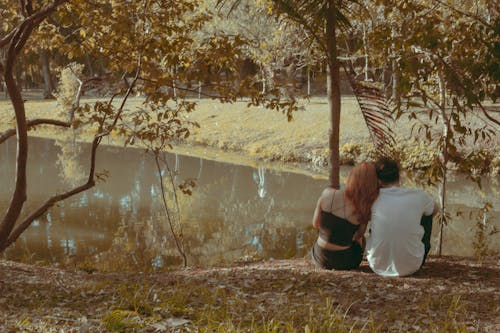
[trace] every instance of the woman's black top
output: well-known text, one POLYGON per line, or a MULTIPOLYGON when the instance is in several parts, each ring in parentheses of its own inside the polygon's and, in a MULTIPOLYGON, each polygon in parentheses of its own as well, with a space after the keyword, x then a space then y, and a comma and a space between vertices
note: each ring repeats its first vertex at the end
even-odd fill
POLYGON ((358 230, 359 226, 351 223, 347 220, 339 217, 329 212, 322 211, 321 214, 319 233, 322 239, 331 243, 341 246, 349 246, 352 244, 352 240, 354 233, 358 230))
MULTIPOLYGON (((351 246, 353 242, 352 238, 356 231, 358 230, 359 226, 348 221, 347 219, 339 217, 335 215, 330 212, 321 211, 319 234, 323 240, 327 241, 330 243, 335 244, 341 246, 351 246)), ((335 192, 332 199, 332 208, 335 195, 335 192)))

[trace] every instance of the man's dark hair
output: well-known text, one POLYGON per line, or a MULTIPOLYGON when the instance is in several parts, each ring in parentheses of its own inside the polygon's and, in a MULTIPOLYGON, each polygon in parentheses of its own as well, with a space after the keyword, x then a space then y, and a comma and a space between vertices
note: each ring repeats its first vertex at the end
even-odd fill
POLYGON ((383 157, 378 159, 375 163, 377 177, 383 184, 387 184, 395 182, 399 180, 399 166, 398 162, 392 159, 385 157, 383 157))

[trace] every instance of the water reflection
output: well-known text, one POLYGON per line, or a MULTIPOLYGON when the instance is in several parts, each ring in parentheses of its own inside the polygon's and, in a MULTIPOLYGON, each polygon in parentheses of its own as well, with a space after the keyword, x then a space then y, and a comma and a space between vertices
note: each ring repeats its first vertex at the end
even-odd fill
MULTIPOLYGON (((307 176, 260 168, 253 168, 170 154, 165 157, 177 185, 187 178, 197 179, 196 186, 191 196, 178 194, 182 222, 183 238, 189 265, 208 265, 240 259, 246 256, 269 258, 288 258, 306 255, 315 237, 315 233, 310 226, 314 205, 326 181, 313 179, 307 176)), ((61 203, 43 218, 36 221, 6 253, 7 258, 22 260, 28 259, 55 262, 90 262, 104 265, 109 269, 123 269, 127 267, 159 267, 183 263, 175 247, 162 206, 158 176, 154 160, 140 150, 111 147, 102 147, 98 154, 97 170, 109 170, 109 178, 92 189, 61 203)), ((482 206, 484 200, 494 201, 489 223, 499 223, 498 185, 486 183, 481 192, 472 183, 457 179, 450 183, 449 204, 466 212, 462 220, 454 220, 444 231, 444 254, 471 255, 475 221, 468 219, 468 212, 482 206)), ((27 208, 33 209, 49 195, 69 188, 71 184, 60 175, 63 165, 55 162, 60 151, 51 140, 31 139, 29 163, 29 183, 27 208)), ((0 187, 6 189, 0 195, 0 211, 6 207, 13 186, 15 141, 11 139, 0 152, 0 187)), ((89 145, 80 145, 76 158, 82 165, 88 165, 89 145)), ((491 237, 491 244, 499 250, 500 244, 498 234, 491 237)), ((349 171, 344 168, 342 178, 349 171)), ((166 195, 172 201, 172 192, 166 195)))
POLYGON ((258 167, 258 169, 254 171, 252 176, 254 181, 257 185, 257 191, 258 195, 260 198, 264 198, 267 192, 265 186, 265 169, 261 167, 258 167))

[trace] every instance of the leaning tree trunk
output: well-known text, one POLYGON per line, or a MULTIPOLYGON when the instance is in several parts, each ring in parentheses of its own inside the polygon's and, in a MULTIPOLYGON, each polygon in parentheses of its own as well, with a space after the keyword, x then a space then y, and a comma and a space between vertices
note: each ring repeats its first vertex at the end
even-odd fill
POLYGON ((19 88, 13 75, 14 61, 15 60, 14 51, 9 50, 2 68, 4 69, 3 76, 5 80, 7 90, 11 100, 15 115, 16 125, 17 152, 16 161, 15 184, 14 194, 13 193, 7 210, 0 224, 0 254, 5 248, 6 242, 21 212, 23 205, 27 198, 27 169, 28 147, 28 132, 24 102, 19 88))
POLYGON ((54 0, 51 4, 46 7, 34 12, 29 5, 26 9, 30 15, 26 18, 5 38, 0 40, 0 48, 4 51, 0 63, 0 71, 3 75, 15 115, 16 126, 15 130, 8 130, 0 135, 0 140, 5 140, 15 133, 17 142, 15 185, 8 208, 3 212, 3 216, 0 222, 0 254, 22 234, 32 223, 36 219, 42 216, 53 206, 58 202, 89 189, 95 185, 95 175, 96 151, 103 137, 109 135, 116 125, 121 116, 125 103, 137 81, 140 70, 140 59, 138 63, 138 69, 134 80, 127 91, 120 107, 117 112, 112 125, 103 133, 104 120, 99 123, 99 131, 92 142, 88 181, 86 183, 60 194, 53 195, 38 207, 30 212, 25 212, 23 220, 19 221, 20 214, 27 199, 27 188, 28 128, 36 123, 43 123, 69 127, 70 123, 64 123, 51 119, 37 119, 27 122, 24 102, 20 90, 20 83, 14 79, 15 64, 32 33, 44 19, 57 9, 57 7, 68 0, 54 0))
POLYGON ((329 144, 329 186, 335 188, 339 188, 340 184, 339 175, 340 171, 339 160, 339 139, 341 103, 340 88, 340 64, 337 58, 336 22, 335 7, 335 0, 329 0, 328 7, 326 27, 327 41, 327 57, 328 61, 327 84, 327 91, 330 115, 329 144))
POLYGON ((44 87, 43 98, 46 99, 50 99, 54 98, 53 94, 54 88, 54 86, 52 78, 50 71, 50 63, 49 54, 48 50, 44 49, 43 48, 40 52, 40 62, 44 83, 44 87))

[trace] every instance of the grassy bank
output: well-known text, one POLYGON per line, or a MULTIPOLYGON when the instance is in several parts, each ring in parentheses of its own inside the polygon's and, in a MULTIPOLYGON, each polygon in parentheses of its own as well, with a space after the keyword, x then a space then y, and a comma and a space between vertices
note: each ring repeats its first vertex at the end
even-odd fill
MULTIPOLYGON (((243 164, 281 163, 283 168, 292 168, 324 175, 327 169, 328 147, 327 149, 329 123, 328 106, 324 97, 301 101, 302 110, 294 113, 294 121, 287 122, 285 114, 256 107, 247 107, 247 102, 242 101, 232 104, 224 104, 211 100, 200 100, 195 111, 185 116, 190 120, 195 121, 201 125, 201 129, 192 129, 192 134, 188 139, 176 143, 174 149, 181 153, 243 164)), ((342 104, 341 129, 340 131, 341 163, 350 164, 374 157, 374 150, 355 97, 343 97, 342 104)), ((401 150, 404 167, 411 169, 424 167, 434 159, 436 152, 427 144, 420 139, 408 140, 412 123, 405 118, 400 118, 392 127, 398 142, 397 149, 401 150)), ((26 102, 27 115, 29 119, 38 118, 56 118, 59 111, 57 102, 34 99, 26 102)), ((486 149, 492 162, 489 168, 496 177, 500 168, 500 152, 500 138, 494 138, 492 141, 479 145, 469 145, 468 149, 486 149)), ((0 100, 0 132, 13 126, 13 115, 12 108, 8 100, 0 100)), ((61 130, 46 126, 41 126, 29 133, 34 136, 51 137, 60 137, 61 130)), ((132 98, 127 105, 127 110, 134 110, 142 104, 142 98, 132 98)), ((119 145, 123 143, 121 138, 113 136, 103 142, 119 145)), ((88 131, 83 134, 82 140, 89 140, 94 132, 88 131)), ((478 118, 470 117, 475 126, 482 126, 478 118)), ((81 102, 94 103, 96 99, 85 99, 81 102)))
MULTIPOLYGON (((222 104, 216 101, 208 100, 199 100, 195 112, 185 115, 187 119, 200 123, 201 129, 193 128, 191 136, 185 141, 176 143, 174 149, 183 153, 245 164, 274 161, 291 162, 299 162, 312 165, 323 166, 327 159, 328 105, 324 99, 315 98, 309 102, 303 102, 304 111, 295 112, 293 122, 287 122, 286 116, 281 113, 256 107, 247 107, 247 102, 239 102, 232 104, 222 104)), ((369 134, 363 123, 362 116, 354 98, 344 98, 343 105, 342 124, 346 124, 341 131, 341 145, 352 142, 369 142, 369 134)), ((39 118, 53 118, 60 119, 57 101, 33 99, 26 102, 26 111, 28 119, 39 118)), ((0 100, 0 131, 13 127, 13 112, 9 100, 0 100)), ((29 135, 45 137, 58 137, 63 131, 50 126, 40 126, 35 130, 31 131, 29 135)), ((132 98, 127 105, 127 110, 134 110, 141 105, 143 98, 132 98)), ((121 139, 113 135, 106 143, 122 145, 121 139)), ((81 139, 89 141, 93 133, 87 130, 81 139)), ((93 103, 97 99, 84 99, 81 103, 93 103)))

